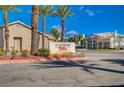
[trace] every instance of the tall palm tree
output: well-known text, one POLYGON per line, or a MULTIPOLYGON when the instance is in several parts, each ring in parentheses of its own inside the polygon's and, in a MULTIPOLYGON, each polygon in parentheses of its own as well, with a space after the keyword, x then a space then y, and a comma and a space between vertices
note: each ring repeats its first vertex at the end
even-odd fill
POLYGON ((45 48, 45 39, 46 25, 46 17, 48 14, 49 16, 52 10, 52 7, 51 6, 47 6, 43 5, 44 6, 40 6, 39 9, 39 14, 42 18, 42 48, 45 48))
POLYGON ((38 5, 33 5, 32 8, 32 26, 31 30, 32 28, 31 42, 31 55, 33 55, 37 54, 38 50, 37 42, 37 38, 38 24, 38 12, 39 10, 38 5))
POLYGON ((65 19, 67 16, 71 16, 73 14, 69 9, 67 6, 60 6, 56 12, 55 11, 55 15, 60 16, 62 21, 61 20, 62 23, 62 25, 61 38, 62 43, 64 40, 64 34, 65 24, 64 23, 65 19))
POLYGON ((15 6, 13 5, 0 5, 0 10, 2 10, 4 18, 4 22, 5 32, 5 44, 6 46, 5 49, 7 55, 9 51, 9 31, 8 22, 8 18, 7 13, 12 11, 13 9, 14 11, 15 6))

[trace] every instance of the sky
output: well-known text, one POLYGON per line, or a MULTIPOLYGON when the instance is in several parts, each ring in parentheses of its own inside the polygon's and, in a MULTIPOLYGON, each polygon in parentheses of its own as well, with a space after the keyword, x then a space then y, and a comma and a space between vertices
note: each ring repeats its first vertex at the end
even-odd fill
MULTIPOLYGON (((124 34, 124 6, 120 6, 100 5, 70 5, 68 6, 70 10, 70 12, 71 10, 74 14, 71 16, 65 18, 65 32, 66 36, 72 34, 84 34, 89 35, 93 33, 111 32, 114 32, 116 29, 120 34, 124 34)), ((8 22, 10 23, 18 20, 26 24, 27 25, 31 26, 31 10, 32 6, 28 5, 20 5, 16 7, 21 11, 17 11, 9 12, 8 15, 8 22)), ((46 32, 48 35, 52 27, 57 27, 60 32, 61 30, 61 18, 57 16, 47 16, 46 21, 46 32)), ((42 25, 41 16, 39 16, 38 25, 38 29, 40 33, 42 30, 42 25)), ((2 11, 0 11, 0 26, 4 24, 2 11)), ((60 7, 58 6, 54 6, 55 8, 60 7)))

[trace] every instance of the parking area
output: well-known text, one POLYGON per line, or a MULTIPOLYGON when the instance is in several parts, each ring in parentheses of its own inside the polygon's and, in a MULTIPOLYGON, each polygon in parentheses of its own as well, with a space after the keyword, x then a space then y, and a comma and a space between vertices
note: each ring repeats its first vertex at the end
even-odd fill
POLYGON ((48 87, 71 87, 79 86, 83 87, 92 86, 124 86, 124 51, 105 51, 87 50, 78 50, 84 52, 88 59, 83 61, 76 61, 68 60, 64 61, 58 60, 55 61, 41 62, 13 64, 0 64, 0 86, 3 87, 48 87))

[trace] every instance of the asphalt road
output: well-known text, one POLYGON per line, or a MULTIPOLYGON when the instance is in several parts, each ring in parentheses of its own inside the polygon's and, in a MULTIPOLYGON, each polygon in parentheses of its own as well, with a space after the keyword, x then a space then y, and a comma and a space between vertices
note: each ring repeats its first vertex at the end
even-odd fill
POLYGON ((79 50, 84 52, 88 58, 87 60, 83 61, 70 61, 72 60, 62 61, 59 60, 57 61, 42 62, 36 63, 32 63, 14 64, 0 64, 0 87, 74 87, 78 86, 78 87, 97 86, 102 86, 104 87, 109 86, 113 86, 117 87, 124 86, 124 51, 104 51, 86 50, 79 50))

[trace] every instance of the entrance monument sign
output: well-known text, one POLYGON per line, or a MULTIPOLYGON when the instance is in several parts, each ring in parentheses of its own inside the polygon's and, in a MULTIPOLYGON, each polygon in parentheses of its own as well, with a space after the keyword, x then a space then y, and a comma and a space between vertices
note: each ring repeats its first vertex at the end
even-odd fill
POLYGON ((49 47, 50 53, 58 53, 61 52, 59 53, 64 52, 70 52, 75 53, 75 43, 73 42, 49 42, 49 47))

